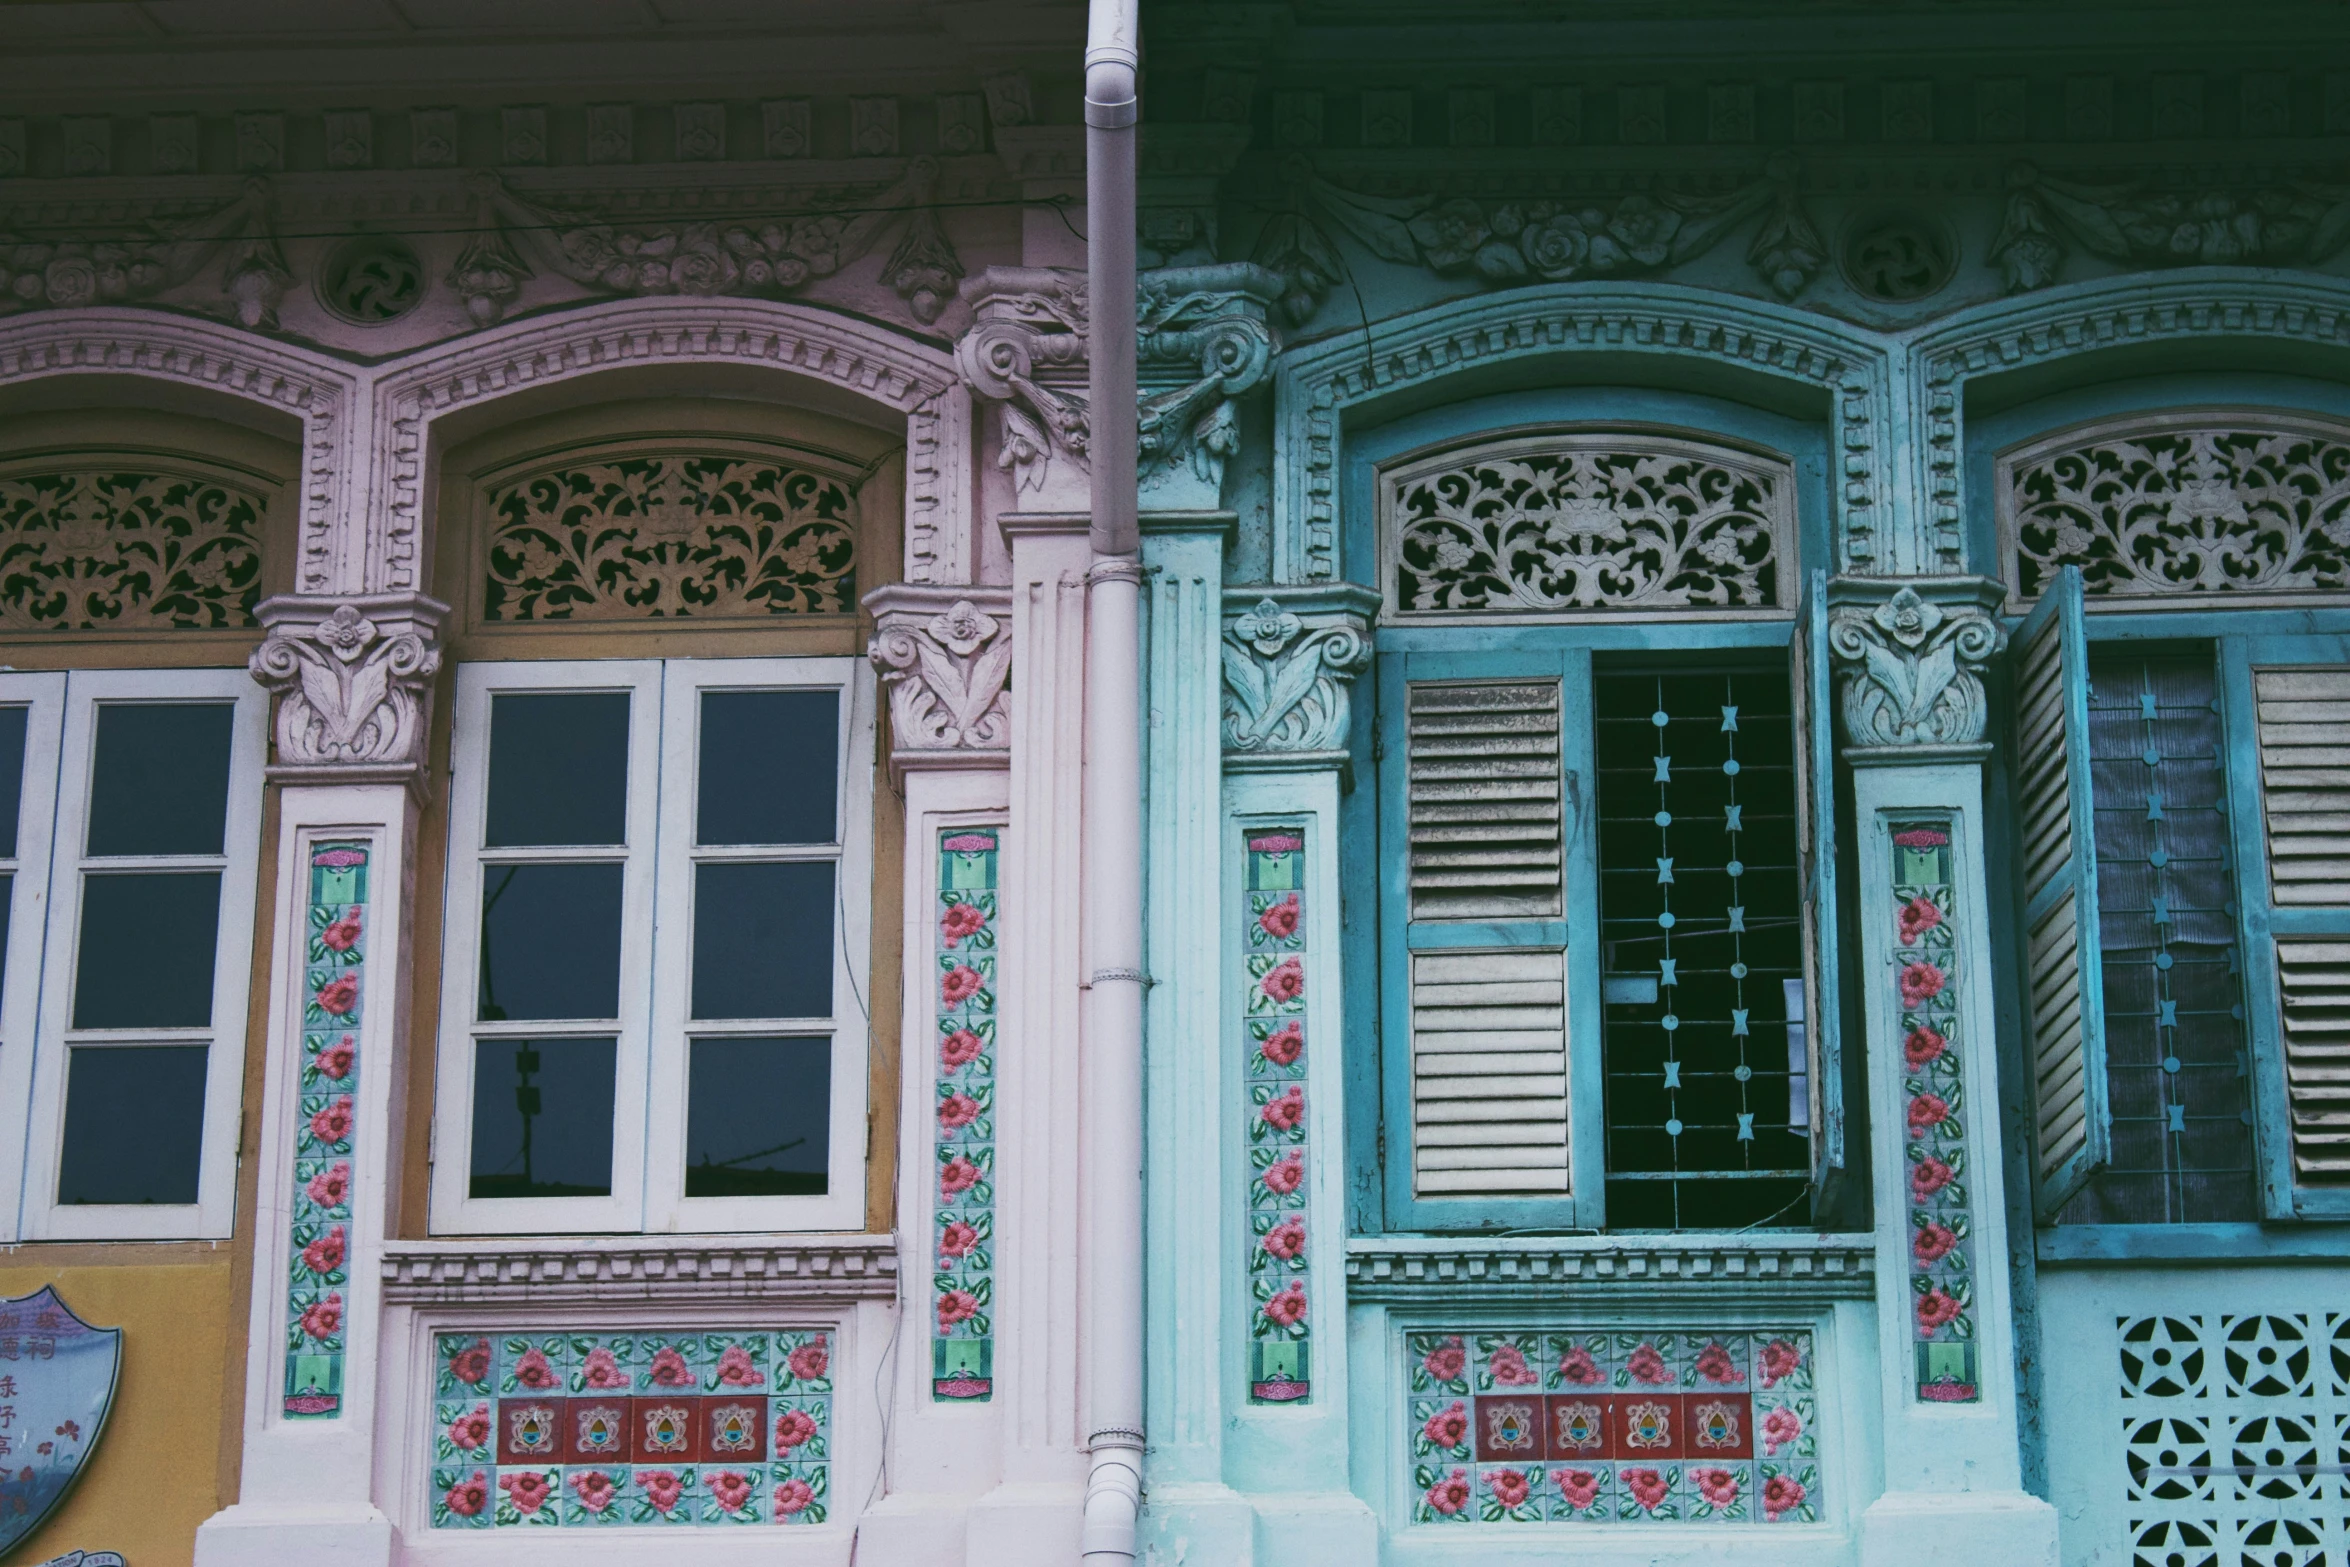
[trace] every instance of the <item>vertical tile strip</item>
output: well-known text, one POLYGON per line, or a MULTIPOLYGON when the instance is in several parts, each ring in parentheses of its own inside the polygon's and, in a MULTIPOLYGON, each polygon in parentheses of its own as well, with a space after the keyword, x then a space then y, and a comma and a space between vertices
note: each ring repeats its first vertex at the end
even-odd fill
POLYGON ((1250 1401, 1255 1404, 1305 1403, 1311 1399, 1306 1205, 1308 1198, 1306 930, 1304 828, 1250 830, 1244 837, 1245 868, 1242 915, 1244 1080, 1247 1084, 1246 1129, 1249 1160, 1250 1401))
POLYGON ((996 935, 998 924, 998 834, 992 830, 952 830, 941 834, 935 931, 938 986, 935 1126, 937 1195, 934 1240, 933 1398, 939 1401, 986 1401, 992 1396, 992 1303, 995 1193, 996 935))
POLYGON ((289 1419, 331 1419, 340 1417, 347 1344, 345 1309, 354 1191, 354 1124, 360 1057, 370 846, 363 842, 314 843, 309 853, 303 961, 304 1002, 287 1289, 287 1353, 282 1414, 289 1419))
POLYGON ((1980 1400, 1980 1379, 1975 1327, 1975 1252, 1970 1221, 1972 1180, 1965 1129, 1971 1108, 1966 1102, 1958 986, 1955 893, 1949 820, 1899 821, 1892 828, 1894 874, 1890 909, 1897 931, 1893 979, 1903 1062, 1903 1101, 1908 1147, 1907 1173, 1916 1394, 1924 1402, 1964 1403, 1980 1400))

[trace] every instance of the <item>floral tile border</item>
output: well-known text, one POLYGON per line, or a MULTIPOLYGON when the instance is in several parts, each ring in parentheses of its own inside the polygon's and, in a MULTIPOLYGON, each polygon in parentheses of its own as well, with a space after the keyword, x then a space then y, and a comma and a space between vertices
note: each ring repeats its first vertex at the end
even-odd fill
POLYGON ((992 1319, 996 1056, 996 1008, 999 833, 992 829, 950 829, 940 834, 934 956, 938 978, 935 1132, 936 1204, 933 1259, 932 1394, 934 1401, 977 1402, 992 1398, 992 1319))
POLYGON ((355 1109, 359 1078, 371 845, 362 841, 315 843, 309 851, 303 1011, 287 1288, 286 1360, 281 1410, 285 1419, 339 1419, 348 1346, 345 1313, 356 1153, 355 1109))
POLYGON ((1310 1146, 1306 1118, 1308 1019, 1306 956, 1305 828, 1279 827, 1245 831, 1241 926, 1243 961, 1242 1017, 1249 1216, 1247 1275, 1251 1298, 1247 1374, 1251 1404, 1303 1404, 1311 1401, 1307 1202, 1310 1146))
POLYGON ((1907 1175, 1916 1396, 1924 1402, 1975 1403, 1981 1396, 1976 1334, 1975 1265, 1966 1127, 1967 1115, 1959 1008, 1954 876, 1949 818, 1894 823, 1892 909, 1897 938, 1893 973, 1904 1067, 1902 1090, 1907 1137, 1907 1175))
POLYGON ((830 1330, 687 1330, 598 1333, 519 1329, 435 1334, 434 1417, 429 1456, 431 1522, 435 1529, 788 1526, 821 1524, 828 1517, 834 1393, 830 1330))
POLYGON ((1405 1443, 1414 1523, 1450 1527, 1484 1524, 1701 1523, 1768 1525, 1816 1522, 1824 1515, 1823 1472, 1811 1329, 1596 1328, 1563 1330, 1414 1332, 1406 1335, 1405 1443))

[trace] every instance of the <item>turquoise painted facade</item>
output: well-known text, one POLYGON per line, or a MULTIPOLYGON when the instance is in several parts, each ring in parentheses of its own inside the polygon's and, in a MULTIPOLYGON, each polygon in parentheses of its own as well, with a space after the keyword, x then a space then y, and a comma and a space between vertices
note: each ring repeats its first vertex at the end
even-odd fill
POLYGON ((1145 264, 1262 268, 1231 293, 1273 345, 1263 376, 1219 408, 1220 493, 1153 514, 1149 492, 1149 1553, 1175 1561, 2332 1562, 2344 1559, 2350 1173, 2332 1154, 2350 969, 2350 782, 2350 488, 2350 84, 2335 20, 2279 11, 1757 8, 1660 12, 1378 5, 1150 8, 1143 202, 1145 264), (1296 844, 1298 1031, 1268 1068, 1260 843, 1296 844), (1691 1163, 1753 1179, 1637 1184, 1702 1144, 1714 1067, 1748 1107, 1691 1163), (1707 964, 1627 925, 1634 904, 1695 955, 1738 937, 1735 1005, 1699 997, 1707 964), (1631 843, 1623 757, 1655 755, 1659 848, 1631 843), (1750 716, 1697 725, 1669 682, 1729 679, 1750 716), (1449 701, 1532 743, 1445 751, 1449 701), (1532 778, 1533 814, 1442 814, 1508 777, 1532 778), (1675 832, 1751 787, 1721 851, 1675 832), (1628 680, 1655 679, 1654 737, 1623 729, 1628 680), (1222 665, 1221 780, 1204 692, 1222 665))

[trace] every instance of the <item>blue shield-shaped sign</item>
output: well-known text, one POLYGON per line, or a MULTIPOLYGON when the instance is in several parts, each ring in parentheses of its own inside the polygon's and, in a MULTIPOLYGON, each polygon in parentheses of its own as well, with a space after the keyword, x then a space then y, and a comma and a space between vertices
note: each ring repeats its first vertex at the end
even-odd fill
POLYGON ((96 1449, 114 1399, 121 1365, 122 1330, 94 1328, 77 1317, 51 1287, 0 1304, 0 1557, 5 1557, 56 1509, 96 1449))

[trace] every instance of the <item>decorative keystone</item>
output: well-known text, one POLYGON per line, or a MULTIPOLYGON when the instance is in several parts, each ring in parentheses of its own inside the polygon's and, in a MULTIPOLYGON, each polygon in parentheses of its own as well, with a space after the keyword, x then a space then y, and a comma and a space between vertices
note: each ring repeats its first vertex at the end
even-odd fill
POLYGON ((1225 592, 1227 617, 1222 641, 1224 766, 1232 770, 1303 770, 1347 767, 1352 682, 1371 661, 1371 623, 1378 597, 1372 590, 1348 585, 1313 589, 1238 589, 1225 592))
POLYGON ((255 612, 269 633, 248 659, 252 677, 278 697, 275 722, 276 754, 267 776, 285 782, 328 784, 398 781, 423 789, 431 686, 442 659, 435 639, 449 608, 418 594, 381 594, 334 598, 288 594, 265 600, 255 612))
POLYGON ((875 591, 863 601, 877 622, 868 655, 889 694, 893 740, 891 771, 900 778, 911 769, 1009 766, 1009 680, 1012 652, 1007 588, 890 586, 875 591))

